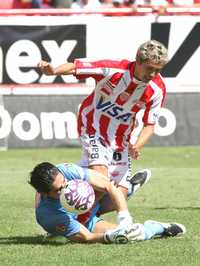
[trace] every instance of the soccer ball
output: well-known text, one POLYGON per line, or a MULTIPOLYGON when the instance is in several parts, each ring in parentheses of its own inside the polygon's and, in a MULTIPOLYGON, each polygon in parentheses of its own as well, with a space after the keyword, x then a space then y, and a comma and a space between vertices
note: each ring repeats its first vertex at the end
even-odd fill
POLYGON ((95 199, 95 194, 92 186, 86 181, 85 181, 78 179, 73 179, 75 180, 70 180, 67 184, 66 188, 64 188, 61 194, 61 202, 66 209, 67 211, 72 212, 78 214, 82 214, 90 210, 92 207, 94 203, 95 199))

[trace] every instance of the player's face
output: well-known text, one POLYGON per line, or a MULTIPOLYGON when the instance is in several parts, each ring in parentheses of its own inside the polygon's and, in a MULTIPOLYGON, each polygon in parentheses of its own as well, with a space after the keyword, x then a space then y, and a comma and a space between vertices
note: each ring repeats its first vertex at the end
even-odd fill
POLYGON ((142 64, 137 64, 135 72, 137 78, 142 81, 145 82, 149 82, 151 80, 162 70, 163 66, 164 65, 157 65, 150 63, 140 63, 142 64))
POLYGON ((48 193, 50 197, 58 198, 62 189, 66 186, 66 181, 64 177, 60 172, 55 178, 54 182, 52 184, 52 188, 50 192, 48 193))

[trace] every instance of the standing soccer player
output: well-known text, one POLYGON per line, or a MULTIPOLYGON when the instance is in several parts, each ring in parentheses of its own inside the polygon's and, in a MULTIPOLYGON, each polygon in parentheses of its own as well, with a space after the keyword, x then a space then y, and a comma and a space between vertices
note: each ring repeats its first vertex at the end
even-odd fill
MULTIPOLYGON (((82 144, 83 150, 83 157, 81 161, 81 166, 86 166, 99 172, 115 181, 120 189, 126 197, 131 193, 132 188, 130 155, 133 159, 138 160, 142 148, 148 141, 153 134, 155 125, 166 94, 166 90, 164 82, 160 72, 168 61, 167 50, 163 44, 153 39, 142 44, 138 49, 136 56, 136 61, 132 62, 125 60, 118 61, 114 60, 102 60, 94 62, 89 62, 79 59, 75 60, 74 63, 66 63, 55 68, 48 62, 42 61, 37 65, 43 73, 47 75, 67 75, 72 74, 78 79, 84 79, 90 77, 95 78, 96 86, 94 90, 82 103, 79 111, 78 120, 78 130, 82 144), (131 134, 134 132, 136 121, 136 114, 142 109, 144 109, 143 121, 144 126, 135 144, 130 143, 131 134)), ((147 177, 147 172, 142 172, 141 185, 147 177)), ((106 198, 106 203, 107 209, 109 204, 106 198)))

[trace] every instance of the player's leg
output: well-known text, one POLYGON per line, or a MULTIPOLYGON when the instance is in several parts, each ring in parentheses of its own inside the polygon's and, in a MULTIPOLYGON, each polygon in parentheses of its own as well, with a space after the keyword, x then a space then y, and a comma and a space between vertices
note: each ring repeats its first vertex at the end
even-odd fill
MULTIPOLYGON (((83 135, 85 136, 80 138, 82 145, 83 151, 83 155, 81 159, 78 164, 83 167, 87 167, 96 171, 107 177, 108 177, 108 168, 109 164, 112 159, 112 151, 109 150, 99 137, 100 136, 92 135, 83 135)), ((100 192, 95 192, 95 196, 96 200, 99 200, 104 195, 100 192)))
POLYGON ((148 169, 143 169, 133 174, 132 175, 131 163, 131 159, 129 155, 128 154, 128 148, 125 148, 123 152, 113 152, 113 158, 109 167, 109 171, 110 179, 114 180, 118 185, 126 197, 130 197, 141 187, 148 182, 151 176, 151 171, 148 169))
MULTIPOLYGON (((131 166, 131 160, 129 156, 128 155, 128 151, 126 150, 123 152, 113 152, 113 157, 109 167, 109 173, 110 179, 114 181, 117 185, 119 189, 123 192, 125 198, 129 198, 142 186, 147 183, 150 178, 151 174, 151 171, 147 169, 141 170, 132 175, 131 166)), ((102 214, 113 211, 114 210, 114 206, 111 200, 108 195, 105 195, 100 201, 100 205, 101 205, 99 213, 102 214)))
POLYGON ((108 243, 125 244, 133 241, 133 239, 138 238, 139 235, 141 239, 145 237, 143 237, 144 234, 142 230, 141 232, 141 228, 143 229, 140 224, 133 224, 125 227, 117 226, 117 225, 101 219, 95 216, 90 219, 90 223, 87 224, 87 227, 92 233, 97 234, 104 233, 104 240, 108 243))
POLYGON ((171 223, 163 223, 158 221, 150 220, 149 220, 144 223, 144 227, 146 228, 146 237, 149 239, 155 236, 166 237, 174 236, 178 236, 186 233, 186 229, 184 225, 175 222, 171 223))
POLYGON ((147 221, 143 224, 137 223, 133 224, 128 228, 125 229, 127 232, 126 236, 129 242, 141 241, 148 240, 159 237, 173 237, 182 235, 186 233, 186 229, 184 225, 177 223, 164 223, 156 221, 152 221, 151 220, 147 221))
POLYGON ((127 178, 127 182, 128 180, 132 185, 132 190, 130 194, 129 193, 129 197, 133 195, 136 191, 149 181, 149 180, 151 176, 151 170, 149 169, 143 169, 136 172, 136 173, 129 178, 127 178))
POLYGON ((131 235, 129 235, 129 241, 135 241, 148 240, 159 237, 163 237, 178 236, 184 234, 185 234, 186 230, 185 226, 181 224, 175 223, 164 223, 156 221, 149 220, 142 224, 134 224, 137 225, 141 229, 137 231, 140 233, 135 237, 136 236, 131 237, 131 235))
POLYGON ((111 223, 107 221, 104 221, 103 219, 96 216, 96 211, 94 211, 91 215, 89 220, 88 221, 85 225, 88 230, 92 233, 95 234, 99 234, 103 233, 104 235, 104 241, 108 243, 112 243, 123 244, 128 242, 127 231, 123 229, 118 227, 117 224, 111 223))
POLYGON ((98 136, 94 135, 84 135, 84 137, 80 137, 81 142, 83 151, 83 154, 81 159, 78 164, 83 167, 88 167, 93 169, 99 172, 108 177, 108 168, 110 161, 112 158, 112 153, 109 154, 109 150, 98 136))
POLYGON ((92 232, 98 233, 102 233, 106 231, 111 229, 115 229, 117 226, 116 224, 108 222, 109 221, 102 220, 98 220, 98 222, 96 222, 92 232))

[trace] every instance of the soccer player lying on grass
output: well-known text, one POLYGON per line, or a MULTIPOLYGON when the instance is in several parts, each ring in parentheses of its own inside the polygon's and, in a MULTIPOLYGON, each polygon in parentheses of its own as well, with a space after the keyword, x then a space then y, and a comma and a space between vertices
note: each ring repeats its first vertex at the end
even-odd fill
POLYGON ((36 217, 37 221, 43 229, 53 236, 63 236, 74 242, 81 242, 93 243, 97 242, 104 243, 124 243, 141 240, 147 240, 152 238, 157 235, 162 236, 174 236, 184 234, 186 230, 183 225, 175 223, 171 224, 167 223, 162 223, 154 221, 147 221, 143 224, 133 223, 132 218, 128 210, 127 203, 121 191, 107 178, 95 171, 87 168, 82 168, 74 164, 60 164, 56 166, 47 162, 37 164, 30 174, 30 179, 29 183, 36 189, 36 217), (63 208, 60 201, 60 196, 61 192, 66 186, 69 181, 75 179, 87 180, 93 187, 95 192, 108 193, 115 204, 118 215, 117 224, 113 224, 109 222, 104 221, 96 216, 98 208, 98 202, 96 202, 90 214, 90 216, 84 225, 79 222, 79 217, 63 208))

